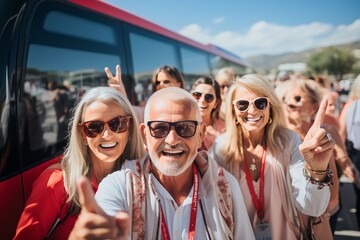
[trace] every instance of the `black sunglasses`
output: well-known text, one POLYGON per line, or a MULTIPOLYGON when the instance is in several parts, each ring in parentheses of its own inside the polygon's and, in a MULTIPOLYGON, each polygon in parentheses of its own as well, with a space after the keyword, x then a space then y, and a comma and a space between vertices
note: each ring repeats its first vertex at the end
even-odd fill
POLYGON ((105 124, 108 124, 109 128, 112 132, 118 133, 122 133, 128 130, 130 123, 131 116, 118 116, 114 118, 107 122, 97 121, 88 121, 83 123, 79 123, 79 126, 83 128, 82 129, 83 132, 87 137, 94 138, 103 132, 105 124))
POLYGON ((150 135, 155 138, 162 138, 166 137, 169 133, 171 129, 172 125, 174 127, 177 134, 181 137, 185 138, 189 138, 195 135, 197 125, 199 124, 198 121, 186 120, 184 121, 171 122, 163 121, 148 121, 147 124, 150 130, 150 135))
POLYGON ((252 104, 257 108, 255 109, 261 110, 261 111, 266 109, 267 108, 270 101, 269 100, 267 97, 260 97, 251 101, 245 100, 234 100, 233 103, 240 112, 244 112, 248 110, 251 103, 252 104))
MULTIPOLYGON (((207 103, 211 103, 214 99, 215 98, 213 94, 208 93, 204 95, 204 98, 207 103)), ((204 93, 198 92, 194 91, 196 92, 192 92, 193 97, 194 97, 198 102, 200 98, 201 98, 203 94, 204 93)))

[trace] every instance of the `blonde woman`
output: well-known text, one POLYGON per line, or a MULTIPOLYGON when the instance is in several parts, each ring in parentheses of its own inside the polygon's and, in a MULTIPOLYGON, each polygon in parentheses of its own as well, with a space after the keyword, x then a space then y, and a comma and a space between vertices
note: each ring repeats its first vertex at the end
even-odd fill
POLYGON ((334 142, 324 129, 320 128, 326 110, 326 102, 322 103, 319 113, 313 126, 302 143, 298 135, 286 128, 286 120, 280 100, 278 99, 270 82, 259 75, 250 74, 237 78, 229 90, 226 100, 226 132, 216 139, 210 154, 236 177, 240 185, 249 216, 256 238, 289 239, 299 239, 301 234, 306 234, 299 221, 298 212, 312 216, 320 216, 326 209, 330 196, 329 186, 332 182, 332 172, 327 168, 333 149, 334 142), (314 174, 321 171, 321 176, 314 174))
POLYGON ((27 202, 17 227, 15 239, 29 239, 29 235, 33 239, 43 239, 47 236, 51 239, 67 239, 80 212, 80 202, 76 184, 81 176, 85 176, 92 182, 92 187, 95 192, 101 180, 110 173, 120 169, 125 160, 141 158, 144 154, 143 144, 139 132, 137 119, 130 103, 126 97, 113 88, 109 87, 97 87, 87 91, 78 102, 73 111, 73 116, 69 126, 69 140, 61 162, 50 167, 43 172, 34 183, 32 192, 27 202))

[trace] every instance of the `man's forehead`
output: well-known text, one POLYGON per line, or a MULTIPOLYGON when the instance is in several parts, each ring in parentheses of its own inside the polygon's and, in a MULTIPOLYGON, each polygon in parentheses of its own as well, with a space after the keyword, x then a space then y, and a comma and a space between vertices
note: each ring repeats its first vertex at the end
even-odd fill
POLYGON ((150 118, 156 117, 157 118, 162 116, 166 117, 170 117, 167 115, 173 115, 179 117, 183 116, 187 118, 191 117, 192 115, 195 121, 196 119, 196 108, 192 105, 190 101, 182 100, 168 100, 164 99, 155 102, 151 105, 150 112, 150 118))

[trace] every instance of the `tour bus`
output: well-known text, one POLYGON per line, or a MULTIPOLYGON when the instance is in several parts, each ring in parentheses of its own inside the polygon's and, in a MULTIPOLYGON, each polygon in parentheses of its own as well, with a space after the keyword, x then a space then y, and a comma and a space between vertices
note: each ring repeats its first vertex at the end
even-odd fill
POLYGON ((31 192, 33 182, 42 171, 50 165, 61 160, 61 155, 66 143, 70 112, 78 96, 91 87, 108 84, 104 69, 107 65, 115 74, 115 66, 120 63, 124 83, 130 101, 136 105, 147 99, 151 92, 151 75, 155 69, 165 64, 177 67, 185 78, 188 91, 194 80, 203 75, 214 75, 222 67, 232 67, 239 74, 246 74, 251 67, 243 60, 237 56, 213 45, 204 45, 101 1, 93 0, 10 0, 0 2, 0 95, 1 99, 0 152, 0 239, 11 239, 14 235, 18 220, 23 210, 25 202, 31 192))

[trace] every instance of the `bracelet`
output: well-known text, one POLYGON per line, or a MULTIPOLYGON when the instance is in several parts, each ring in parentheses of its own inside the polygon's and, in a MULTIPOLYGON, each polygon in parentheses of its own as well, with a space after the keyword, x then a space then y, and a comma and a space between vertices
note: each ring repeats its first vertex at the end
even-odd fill
POLYGON ((305 161, 305 166, 307 169, 308 170, 313 173, 317 175, 325 175, 327 173, 329 168, 329 163, 326 170, 315 170, 311 168, 310 167, 305 161))
POLYGON ((307 181, 308 181, 312 184, 317 185, 317 189, 319 189, 319 190, 325 187, 325 186, 329 186, 334 184, 333 177, 333 172, 332 170, 328 168, 326 171, 326 177, 323 181, 319 181, 315 179, 312 178, 310 173, 304 166, 303 170, 303 174, 306 180, 307 181))

